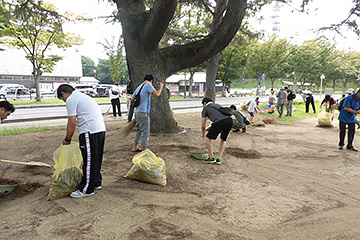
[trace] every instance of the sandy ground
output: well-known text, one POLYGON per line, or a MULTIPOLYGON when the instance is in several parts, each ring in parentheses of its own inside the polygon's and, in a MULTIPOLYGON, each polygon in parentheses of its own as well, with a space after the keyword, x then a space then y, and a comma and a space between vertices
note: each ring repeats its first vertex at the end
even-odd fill
MULTIPOLYGON (((287 126, 268 124, 264 127, 249 126, 246 133, 230 133, 222 165, 208 165, 191 157, 188 152, 205 150, 205 144, 201 138, 200 113, 175 116, 180 125, 187 130, 185 134, 150 136, 150 149, 166 162, 167 183, 165 187, 123 178, 132 165, 131 159, 134 155, 130 150, 134 132, 125 140, 118 139, 119 132, 126 125, 125 121, 108 121, 103 170, 103 188, 96 191, 94 196, 80 199, 64 198, 53 201, 46 201, 53 169, 44 167, 32 167, 14 164, 0 163, 0 184, 18 184, 17 190, 4 198, 0 198, 0 239, 195 239, 255 239, 360 239, 360 172, 359 153, 338 149, 338 128, 315 128, 317 119, 312 118, 287 126)), ((37 161, 53 164, 52 155, 65 135, 65 130, 55 130, 37 133, 30 133, 1 137, 0 154, 1 159, 37 161)), ((355 146, 360 147, 360 134, 356 135, 355 146)), ((215 144, 217 150, 219 140, 215 144)))

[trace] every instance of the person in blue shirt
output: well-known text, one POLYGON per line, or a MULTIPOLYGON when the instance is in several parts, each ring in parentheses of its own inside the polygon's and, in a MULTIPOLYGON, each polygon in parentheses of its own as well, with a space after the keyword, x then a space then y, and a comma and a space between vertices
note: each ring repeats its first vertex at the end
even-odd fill
POLYGON ((147 149, 150 135, 150 117, 151 99, 151 95, 159 97, 162 91, 163 87, 163 83, 161 81, 159 84, 160 86, 158 90, 155 89, 152 84, 154 79, 152 75, 146 75, 144 78, 144 82, 137 87, 132 96, 131 101, 134 102, 136 96, 140 93, 140 104, 136 107, 135 112, 135 117, 137 128, 137 132, 135 136, 133 145, 132 150, 134 152, 140 152, 147 149), (141 140, 141 150, 139 147, 139 143, 141 140))
POLYGON ((360 105, 360 90, 357 91, 357 92, 346 97, 344 101, 343 105, 338 118, 339 119, 340 137, 339 145, 339 149, 341 150, 345 147, 344 141, 346 133, 346 124, 348 127, 348 142, 346 148, 346 149, 354 151, 358 151, 353 145, 353 141, 355 134, 355 122, 356 122, 355 118, 356 114, 360 114, 360 110, 358 110, 360 105))

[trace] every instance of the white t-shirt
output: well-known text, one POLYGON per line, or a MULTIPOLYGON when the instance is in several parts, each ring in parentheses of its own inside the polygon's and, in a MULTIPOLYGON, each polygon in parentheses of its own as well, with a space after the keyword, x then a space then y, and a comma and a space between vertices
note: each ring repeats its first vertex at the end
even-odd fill
POLYGON ((77 123, 79 132, 80 133, 90 132, 91 134, 106 131, 104 120, 99 106, 95 100, 88 96, 82 93, 77 91, 73 91, 71 95, 67 98, 66 103, 66 107, 68 116, 76 116, 77 123))
POLYGON ((115 85, 115 86, 112 87, 109 92, 110 92, 110 99, 115 99, 120 97, 121 90, 120 87, 119 87, 115 85), (118 93, 117 95, 112 93, 114 91, 118 92, 118 93))
POLYGON ((252 100, 251 100, 248 108, 248 112, 254 112, 257 105, 256 100, 254 99, 252 100))
POLYGON ((273 105, 275 104, 276 98, 273 94, 269 96, 269 103, 273 105))

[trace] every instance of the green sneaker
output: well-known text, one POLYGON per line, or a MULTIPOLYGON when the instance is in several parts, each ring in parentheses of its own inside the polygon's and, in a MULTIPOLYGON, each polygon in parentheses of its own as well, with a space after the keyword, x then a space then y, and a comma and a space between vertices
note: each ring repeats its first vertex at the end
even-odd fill
POLYGON ((217 162, 216 161, 214 157, 210 158, 211 157, 207 157, 204 161, 204 163, 209 164, 217 162))
POLYGON ((221 165, 222 160, 220 158, 216 158, 216 163, 217 165, 221 165))

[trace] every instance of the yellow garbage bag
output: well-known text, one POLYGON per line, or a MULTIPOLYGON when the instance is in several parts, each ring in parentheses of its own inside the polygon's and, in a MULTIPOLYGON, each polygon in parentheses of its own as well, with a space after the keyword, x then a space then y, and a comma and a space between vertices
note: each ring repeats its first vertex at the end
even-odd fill
POLYGON ((244 112, 247 112, 248 111, 247 106, 247 105, 248 104, 244 103, 240 105, 240 109, 244 112))
POLYGON ((158 157, 148 149, 137 154, 133 157, 132 161, 134 165, 128 172, 125 176, 125 178, 138 180, 140 181, 147 182, 164 186, 166 185, 166 179, 165 164, 164 160, 158 157))
POLYGON ((316 126, 321 127, 334 127, 334 125, 332 123, 333 114, 332 113, 328 113, 328 112, 323 111, 318 114, 318 122, 316 126))
POLYGON ((82 178, 83 173, 80 167, 82 163, 82 157, 81 152, 79 148, 79 143, 72 141, 70 145, 62 145, 54 152, 53 157, 55 164, 54 166, 55 170, 54 174, 52 175, 50 189, 46 200, 53 200, 61 198, 67 196, 72 192, 76 190, 82 178))

